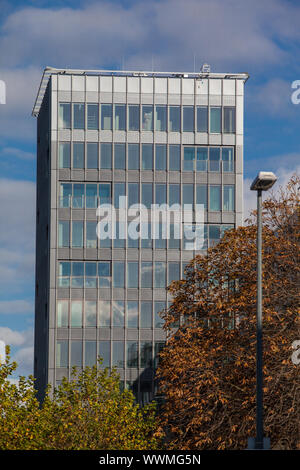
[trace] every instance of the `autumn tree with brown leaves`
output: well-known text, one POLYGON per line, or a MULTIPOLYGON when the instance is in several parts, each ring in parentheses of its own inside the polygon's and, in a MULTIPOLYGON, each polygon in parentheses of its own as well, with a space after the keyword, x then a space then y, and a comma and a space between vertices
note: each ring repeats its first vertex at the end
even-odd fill
MULTIPOLYGON (((162 353, 158 374, 160 381, 160 389, 165 398, 165 403, 161 417, 161 428, 165 433, 169 449, 246 449, 248 437, 255 436, 256 404, 256 253, 256 213, 254 212, 247 226, 228 231, 218 245, 209 249, 204 256, 196 256, 187 266, 184 279, 170 284, 169 291, 174 299, 169 309, 163 314, 168 335, 168 341, 162 353), (176 322, 180 324, 180 328, 174 329, 176 322)), ((300 449, 300 366, 292 362, 292 343, 300 338, 299 310, 299 223, 300 219, 299 196, 300 177, 295 175, 276 197, 272 192, 263 204, 263 333, 264 423, 265 435, 270 437, 272 449, 300 449)))

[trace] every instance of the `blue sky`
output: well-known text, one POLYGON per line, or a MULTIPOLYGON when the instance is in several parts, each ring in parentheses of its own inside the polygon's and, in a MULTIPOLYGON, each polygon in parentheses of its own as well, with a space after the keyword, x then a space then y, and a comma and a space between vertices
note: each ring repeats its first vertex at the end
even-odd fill
POLYGON ((249 192, 249 183, 260 168, 277 172, 280 184, 284 184, 295 171, 300 171, 300 105, 291 104, 292 82, 300 79, 300 5, 298 1, 280 0, 166 0, 63 1, 0 1, 0 79, 5 81, 7 88, 6 105, 0 104, 0 339, 12 345, 13 358, 20 364, 19 373, 27 374, 32 372, 33 351, 34 299, 34 273, 36 138, 36 123, 31 113, 43 68, 47 65, 56 67, 120 69, 123 62, 125 69, 152 70, 152 60, 156 71, 194 71, 194 55, 197 71, 204 62, 210 63, 213 72, 248 72, 250 76, 245 89, 245 186, 244 201, 246 212, 254 203, 254 195, 249 192))

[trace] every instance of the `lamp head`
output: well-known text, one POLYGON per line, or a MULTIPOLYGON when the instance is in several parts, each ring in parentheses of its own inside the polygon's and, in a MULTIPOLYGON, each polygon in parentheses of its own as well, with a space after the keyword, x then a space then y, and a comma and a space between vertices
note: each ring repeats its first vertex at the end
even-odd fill
POLYGON ((277 179, 276 175, 272 172, 268 172, 260 171, 252 183, 250 189, 253 190, 267 190, 271 188, 277 180, 277 179))

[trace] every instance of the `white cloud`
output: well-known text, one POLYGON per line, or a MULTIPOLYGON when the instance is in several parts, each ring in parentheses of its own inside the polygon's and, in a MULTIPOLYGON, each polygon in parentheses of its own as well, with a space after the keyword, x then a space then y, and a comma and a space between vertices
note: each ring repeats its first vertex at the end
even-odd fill
POLYGON ((251 109, 255 108, 256 112, 261 115, 266 113, 279 119, 295 117, 300 109, 290 101, 292 93, 291 82, 277 78, 273 78, 263 84, 250 88, 247 99, 248 99, 249 107, 251 109))
POLYGON ((0 155, 8 156, 13 158, 14 157, 18 159, 25 160, 31 160, 35 159, 36 156, 35 153, 31 152, 27 152, 23 150, 18 148, 9 147, 5 147, 0 151, 0 155))
POLYGON ((22 332, 16 331, 14 331, 7 327, 0 327, 0 338, 6 345, 13 346, 19 346, 23 344, 24 344, 25 340, 24 336, 22 332))
MULTIPOLYGON (((14 349, 17 348, 16 352, 12 355, 11 360, 17 362, 18 366, 14 376, 24 375, 28 375, 33 373, 33 365, 34 351, 33 342, 34 338, 32 329, 24 331, 13 330, 7 327, 0 327, 0 340, 14 349)), ((14 380, 17 378, 14 377, 9 380, 14 380)))

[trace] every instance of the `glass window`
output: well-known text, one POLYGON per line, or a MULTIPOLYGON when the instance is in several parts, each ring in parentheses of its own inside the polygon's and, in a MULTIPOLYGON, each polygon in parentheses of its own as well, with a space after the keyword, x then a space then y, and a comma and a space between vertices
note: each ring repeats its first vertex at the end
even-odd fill
POLYGON ((203 205, 205 210, 207 210, 207 185, 199 184, 197 184, 196 189, 196 204, 203 205))
POLYGON ((169 109, 169 132, 180 132, 181 128, 180 110, 180 106, 170 106, 169 109))
POLYGON ((183 167, 183 171, 193 171, 194 169, 195 152, 195 148, 193 147, 184 147, 184 156, 183 167))
POLYGON ((156 153, 155 160, 155 169, 158 170, 166 170, 166 159, 167 149, 166 145, 162 144, 156 144, 155 147, 155 155, 156 153))
POLYGON ((141 342, 140 345, 140 367, 151 367, 152 365, 152 343, 150 342, 141 342))
POLYGON ((153 168, 153 145, 151 144, 142 144, 142 169, 145 170, 152 170, 153 168))
POLYGON ((97 184, 86 184, 86 208, 96 208, 97 206, 97 197, 98 189, 97 184))
POLYGON ((97 223, 96 221, 86 221, 86 247, 89 248, 97 248, 97 235, 96 231, 97 223))
POLYGON ((97 309, 96 301, 87 301, 86 299, 85 304, 85 326, 88 327, 96 327, 96 323, 97 309))
POLYGON ((82 142, 74 142, 73 145, 73 168, 76 169, 83 169, 84 167, 84 143, 82 142))
POLYGON ((128 183, 128 205, 129 207, 133 205, 134 204, 138 204, 139 202, 139 184, 137 183, 128 183))
POLYGON ((120 208, 120 201, 119 199, 123 196, 124 198, 125 194, 125 183, 114 183, 114 207, 116 208, 120 208))
POLYGON ((155 262, 154 265, 154 287, 157 288, 165 288, 166 286, 166 266, 164 262, 155 262))
POLYGON ((219 172, 220 170, 220 148, 210 148, 209 151, 209 170, 212 171, 219 172))
POLYGON ((128 144, 128 169, 131 170, 138 170, 140 166, 139 163, 139 144, 128 144))
POLYGON ((84 263, 82 262, 72 262, 72 287, 77 288, 81 288, 83 287, 84 273, 84 263))
POLYGON ((164 321, 159 314, 161 312, 165 309, 165 302, 160 302, 156 301, 154 304, 154 315, 155 313, 154 322, 154 327, 157 328, 162 328, 164 324, 164 321))
POLYGON ((138 343, 134 341, 127 341, 127 367, 130 368, 137 368, 138 366, 138 343))
POLYGON ((128 221, 128 238, 127 240, 128 248, 138 248, 139 246, 139 223, 136 221, 128 221), (130 231, 133 230, 133 232, 130 231))
POLYGON ((56 343, 56 367, 68 367, 68 340, 58 340, 56 343))
POLYGON ((57 305, 57 326, 58 328, 63 327, 68 327, 68 319, 69 301, 67 300, 58 300, 57 305))
POLYGON ((152 328, 152 302, 141 302, 140 319, 140 328, 152 328))
POLYGON ((125 279, 124 278, 124 262, 118 261, 114 261, 113 264, 113 287, 119 288, 123 288, 125 287, 124 284, 125 279))
POLYGON ((180 154, 180 145, 170 145, 169 148, 169 170, 172 171, 180 171, 180 159, 181 161, 180 154))
POLYGON ((207 133, 208 131, 208 107, 206 106, 197 106, 197 132, 203 132, 207 133))
POLYGON ((78 301, 73 300, 75 301, 71 301, 71 327, 82 327, 82 314, 83 310, 82 301, 78 301))
POLYGON ((222 148, 222 152, 223 170, 225 172, 234 172, 234 150, 233 148, 225 147, 226 148, 222 148))
POLYGON ((210 107, 210 132, 213 133, 221 133, 221 107, 210 107))
POLYGON ((146 208, 151 208, 152 201, 152 183, 143 183, 142 186, 142 204, 145 205, 146 208))
POLYGON ((155 108, 155 130, 158 131, 166 131, 167 119, 167 106, 163 105, 156 105, 155 108))
POLYGON ((139 109, 139 105, 129 105, 128 108, 129 127, 128 130, 133 131, 139 131, 140 129, 140 122, 139 109))
POLYGON ((84 206, 84 184, 79 184, 77 183, 73 185, 73 199, 72 204, 73 208, 83 208, 84 206))
POLYGON ((187 204, 193 205, 194 203, 194 188, 193 184, 183 184, 183 205, 185 204, 189 205, 187 204))
POLYGON ((236 126, 235 121, 235 107, 224 107, 224 127, 223 132, 226 133, 235 133, 236 126))
POLYGON ((138 288, 139 269, 139 265, 138 262, 127 262, 127 287, 130 288, 138 288))
POLYGON ((214 246, 220 239, 220 225, 209 225, 209 244, 210 246, 214 246))
POLYGON ((179 280, 180 278, 180 264, 177 262, 169 262, 168 265, 168 284, 169 284, 173 281, 179 280))
POLYGON ((210 193, 210 205, 209 210, 212 211, 220 211, 221 209, 221 186, 219 185, 211 185, 209 189, 210 193))
POLYGON ((207 171, 208 149, 209 148, 201 147, 197 147, 197 171, 207 171))
POLYGON ((104 130, 111 130, 112 128, 112 104, 101 104, 101 129, 104 130))
POLYGON ((111 283, 111 267, 110 262, 98 262, 98 269, 99 283, 99 287, 110 287, 111 283))
POLYGON ((112 365, 113 367, 122 368, 124 367, 124 342, 122 341, 113 341, 112 343, 113 347, 112 356, 112 365))
POLYGON ((142 262, 141 265, 141 287, 144 288, 152 288, 152 262, 142 262))
POLYGON ((155 229, 155 236, 156 234, 155 243, 155 248, 160 249, 165 249, 166 247, 167 228, 165 222, 164 224, 155 222, 157 223, 153 224, 152 225, 152 230, 155 229))
POLYGON ((100 204, 109 204, 111 201, 111 187, 110 183, 100 183, 99 186, 99 194, 100 204))
POLYGON ((90 169, 98 169, 98 143, 89 143, 91 142, 87 143, 87 168, 90 169))
POLYGON ((88 288, 96 288, 97 286, 97 263, 95 262, 86 262, 85 265, 85 287, 88 288))
POLYGON ((143 105, 142 108, 142 130, 147 131, 153 131, 153 106, 151 105, 143 105))
POLYGON ((127 301, 127 327, 130 328, 138 328, 138 302, 136 301, 127 301))
POLYGON ((85 366, 92 367, 96 364, 97 360, 96 355, 96 341, 85 341, 85 366))
POLYGON ((235 209, 235 189, 234 185, 224 185, 223 190, 223 210, 226 211, 234 211, 235 209))
POLYGON ((85 127, 85 104, 83 103, 73 103, 73 128, 76 129, 84 129, 85 127))
POLYGON ((159 364, 159 355, 160 353, 163 349, 165 345, 165 343, 163 342, 155 342, 155 350, 154 354, 155 356, 154 363, 154 367, 157 368, 159 364))
POLYGON ((124 327, 125 312, 124 309, 124 302, 122 301, 113 301, 112 304, 112 312, 113 326, 116 327, 124 327))
POLYGON ((111 316, 110 312, 111 306, 110 301, 104 300, 100 300, 99 303, 99 325, 103 327, 110 327, 110 320, 111 316))
POLYGON ((114 246, 116 248, 123 248, 125 247, 126 231, 126 222, 124 221, 116 221, 115 231, 114 246))
POLYGON ((117 169, 125 169, 125 144, 114 144, 114 168, 117 169))
POLYGON ((183 106, 183 132, 194 132, 194 107, 192 106, 183 106))
POLYGON ((69 287, 70 285, 71 264, 70 262, 69 262, 59 262, 58 270, 59 280, 58 278, 59 287, 69 287))
POLYGON ((180 185, 178 184, 170 184, 169 187, 169 205, 171 206, 174 204, 180 204, 180 185))
POLYGON ((68 142, 64 142, 59 144, 59 168, 70 168, 70 143, 68 142))
POLYGON ((178 224, 176 224, 176 230, 175 229, 175 225, 172 223, 170 223, 170 237, 168 243, 168 248, 171 249, 179 249, 180 247, 180 241, 179 234, 175 231, 178 230, 178 224))
POLYGON ((167 200, 166 196, 167 194, 166 188, 166 184, 155 184, 155 204, 160 204, 158 205, 165 204, 166 204, 167 200))
POLYGON ((72 188, 72 184, 68 183, 61 183, 60 186, 60 192, 59 203, 59 207, 63 208, 67 208, 71 206, 72 188))
POLYGON ((110 341, 100 341, 99 344, 99 355, 102 359, 102 363, 101 366, 102 368, 109 367, 110 367, 110 341))
POLYGON ((126 130, 126 105, 124 104, 115 104, 114 125, 115 130, 122 130, 122 131, 126 130))
POLYGON ((72 221, 72 246, 73 248, 76 247, 82 248, 83 246, 83 221, 72 221))
POLYGON ((98 104, 89 104, 91 103, 87 104, 87 129, 90 130, 98 130, 99 128, 99 108, 98 104))
POLYGON ((71 127, 71 104, 69 103, 59 103, 59 128, 62 129, 70 129, 71 127))
POLYGON ((101 163, 100 168, 103 169, 111 169, 112 167, 112 144, 110 143, 101 143, 101 163))
POLYGON ((58 247, 69 247, 70 245, 70 226, 69 221, 59 221, 58 226, 58 247))

